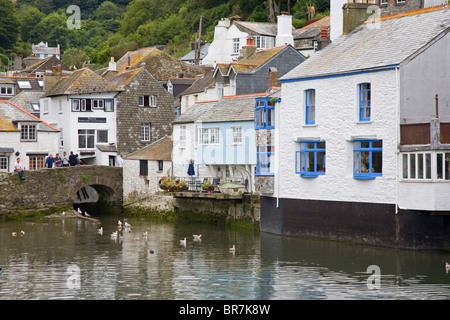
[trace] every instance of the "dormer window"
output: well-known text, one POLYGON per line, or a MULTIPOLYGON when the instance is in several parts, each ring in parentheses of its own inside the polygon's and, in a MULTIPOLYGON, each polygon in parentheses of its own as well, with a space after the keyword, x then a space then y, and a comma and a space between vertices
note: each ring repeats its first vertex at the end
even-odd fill
POLYGON ((30 81, 26 80, 18 80, 17 83, 19 88, 22 89, 30 89, 32 88, 31 85, 30 81))

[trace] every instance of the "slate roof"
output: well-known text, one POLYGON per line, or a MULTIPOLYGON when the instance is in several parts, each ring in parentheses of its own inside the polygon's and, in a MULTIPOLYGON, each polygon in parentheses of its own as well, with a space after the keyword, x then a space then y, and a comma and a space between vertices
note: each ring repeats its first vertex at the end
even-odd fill
POLYGON ((128 52, 118 60, 116 65, 119 72, 125 70, 128 66, 128 57, 130 60, 130 69, 140 68, 144 65, 149 72, 159 81, 166 81, 171 77, 178 77, 184 67, 185 70, 186 68, 185 77, 195 77, 199 74, 203 74, 203 67, 199 66, 193 66, 182 61, 154 47, 145 48, 132 52, 128 52))
POLYGON ((233 22, 239 30, 248 33, 252 35, 257 35, 276 36, 278 31, 278 28, 277 23, 256 22, 240 21, 233 21, 233 22))
POLYGON ((140 68, 128 70, 123 71, 111 77, 110 77, 109 81, 114 87, 118 89, 122 89, 126 87, 133 78, 140 73, 143 69, 143 67, 140 68))
POLYGON ((22 91, 9 100, 13 103, 17 105, 26 111, 33 114, 39 114, 39 109, 38 111, 34 110, 31 104, 34 103, 40 103, 40 98, 42 97, 43 93, 42 91, 22 91))
MULTIPOLYGON (((199 59, 201 60, 207 55, 209 48, 209 46, 212 44, 210 43, 205 43, 201 45, 200 50, 200 55, 199 59)), ((194 61, 195 59, 195 50, 191 50, 189 53, 180 58, 181 61, 194 61)))
POLYGON ((46 94, 47 97, 61 95, 80 94, 87 93, 91 93, 110 92, 117 91, 119 90, 102 77, 90 69, 88 68, 83 68, 75 71, 70 75, 59 80, 46 94))
POLYGON ((282 80, 299 79, 375 69, 394 65, 398 65, 413 55, 440 34, 448 32, 450 25, 450 6, 441 6, 381 18, 376 26, 371 23, 366 23, 356 28, 347 35, 341 36, 329 45, 279 79, 282 80))
POLYGON ((61 71, 70 71, 70 69, 55 56, 51 56, 51 57, 36 61, 36 62, 24 69, 18 72, 21 74, 31 75, 31 74, 35 75, 36 72, 43 72, 52 70, 53 65, 54 66, 61 65, 61 71))
POLYGON ((18 122, 34 122, 42 124, 38 128, 39 131, 55 132, 53 131, 59 132, 59 130, 38 118, 10 101, 6 100, 0 100, 0 131, 19 131, 15 123, 18 122))
POLYGON ((259 50, 247 58, 236 62, 221 64, 216 64, 216 72, 220 71, 222 75, 228 75, 231 68, 236 73, 246 74, 250 74, 254 72, 281 52, 289 47, 294 48, 289 45, 283 45, 281 46, 275 47, 267 49, 259 50))
POLYGON ((267 93, 261 93, 259 94, 252 94, 236 96, 225 96, 218 100, 198 102, 183 114, 173 123, 188 123, 197 121, 206 122, 224 122, 247 121, 254 121, 254 113, 255 99, 258 97, 263 97, 267 96, 267 93))
POLYGON ((194 94, 195 93, 204 92, 207 88, 214 87, 215 81, 213 77, 214 70, 211 70, 207 72, 204 75, 199 78, 188 88, 184 91, 183 90, 182 95, 194 94))
POLYGON ((156 161, 160 160, 165 161, 171 161, 172 157, 172 141, 170 136, 166 136, 162 138, 141 149, 130 154, 125 157, 125 160, 149 160, 156 161))

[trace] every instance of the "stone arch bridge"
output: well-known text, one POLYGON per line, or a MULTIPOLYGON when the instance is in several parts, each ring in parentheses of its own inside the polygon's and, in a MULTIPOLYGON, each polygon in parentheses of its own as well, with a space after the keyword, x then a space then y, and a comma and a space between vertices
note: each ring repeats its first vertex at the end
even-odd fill
POLYGON ((49 209, 57 207, 67 207, 72 206, 79 196, 80 191, 87 187, 91 187, 97 192, 99 201, 114 205, 121 205, 123 198, 123 169, 120 167, 98 166, 83 165, 79 166, 37 170, 25 172, 26 180, 21 180, 17 173, 0 173, 0 216, 7 216, 13 213, 28 211, 49 209))

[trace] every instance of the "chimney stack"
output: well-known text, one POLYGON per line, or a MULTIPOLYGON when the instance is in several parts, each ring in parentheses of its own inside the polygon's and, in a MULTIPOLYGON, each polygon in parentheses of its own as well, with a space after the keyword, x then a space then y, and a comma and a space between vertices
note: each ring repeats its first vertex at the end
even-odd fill
POLYGON ((279 81, 277 69, 274 67, 270 67, 269 70, 268 81, 269 79, 268 88, 269 92, 272 88, 276 87, 280 87, 281 85, 280 81, 279 81))
POLYGON ((278 32, 276 37, 276 41, 275 45, 277 46, 281 46, 287 44, 294 45, 294 43, 292 31, 292 17, 290 14, 289 16, 287 12, 282 12, 282 13, 278 18, 277 22, 278 32))
POLYGON ((373 4, 367 3, 347 3, 343 5, 343 36, 349 33, 357 27, 361 25, 364 21, 368 19, 372 13, 368 12, 367 8, 373 4))
POLYGON ((111 71, 117 71, 117 68, 116 63, 113 56, 112 56, 110 61, 109 63, 108 70, 111 71))
POLYGON ((257 49, 256 45, 255 44, 254 37, 248 37, 246 41, 246 46, 243 46, 240 52, 240 55, 239 60, 245 59, 249 57, 255 53, 257 49))

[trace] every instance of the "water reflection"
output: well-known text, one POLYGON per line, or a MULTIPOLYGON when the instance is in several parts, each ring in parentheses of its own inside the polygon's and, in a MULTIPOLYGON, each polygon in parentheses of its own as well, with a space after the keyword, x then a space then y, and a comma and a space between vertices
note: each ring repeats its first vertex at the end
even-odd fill
POLYGON ((117 216, 100 218, 103 235, 98 234, 99 225, 88 221, 72 218, 56 220, 20 221, 0 222, 0 266, 3 274, 0 278, 0 299, 94 299, 98 300, 133 299, 155 299, 162 300, 185 299, 191 300, 258 299, 266 300, 285 299, 315 300, 320 299, 448 299, 450 295, 450 275, 445 272, 445 262, 450 260, 449 253, 399 250, 302 239, 231 229, 221 226, 187 223, 175 224, 130 217, 131 230, 121 229, 117 238, 111 238, 111 234, 118 230, 117 216), (380 268, 379 289, 369 291, 367 267, 374 265, 380 268), (192 234, 202 234, 202 241, 194 241, 192 234), (22 237, 11 235, 22 230, 26 231, 22 237), (184 248, 179 241, 186 237, 188 242, 184 248), (236 244, 235 254, 228 249, 236 244))

